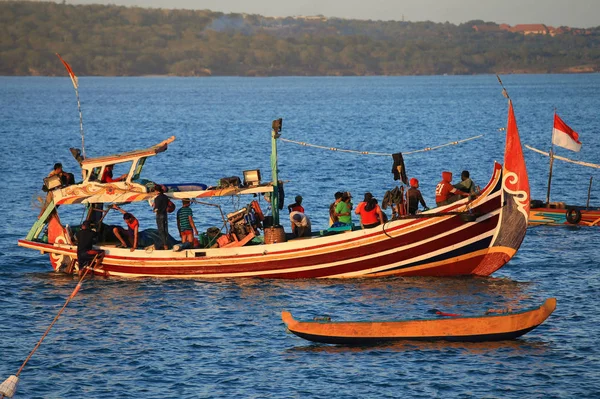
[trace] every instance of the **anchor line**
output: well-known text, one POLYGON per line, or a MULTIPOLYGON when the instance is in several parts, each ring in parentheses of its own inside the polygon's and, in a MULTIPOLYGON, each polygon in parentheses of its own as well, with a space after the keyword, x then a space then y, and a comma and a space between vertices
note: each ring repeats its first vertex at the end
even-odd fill
MULTIPOLYGON (((86 268, 85 272, 81 277, 77 285, 71 294, 67 299, 65 303, 46 330, 34 348, 30 353, 21 366, 16 374, 17 376, 21 373, 25 366, 32 356, 42 343, 44 339, 47 335, 52 327, 58 319, 68 304, 75 296, 80 289, 83 281, 87 274, 90 269, 86 268)), ((95 257, 93 261, 97 260, 95 257)))
MULTIPOLYGON (((87 274, 90 270, 89 266, 80 278, 75 288, 67 299, 66 301, 46 330, 33 349, 26 358, 17 372, 14 377, 16 377, 18 382, 18 377, 21 373, 28 362, 36 351, 38 349, 49 332, 69 303, 77 294, 81 288, 83 281, 87 274)), ((98 259, 98 255, 96 255, 92 261, 91 265, 94 265, 98 259)), ((6 394, 1 394, 0 398, 4 398, 6 394)))

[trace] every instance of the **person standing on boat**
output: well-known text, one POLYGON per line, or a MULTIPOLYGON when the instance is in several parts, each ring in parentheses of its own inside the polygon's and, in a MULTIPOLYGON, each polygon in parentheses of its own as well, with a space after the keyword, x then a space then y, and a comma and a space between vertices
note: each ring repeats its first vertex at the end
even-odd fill
POLYGON ((370 192, 366 192, 364 198, 364 202, 359 203, 355 211, 356 214, 360 215, 361 223, 363 229, 375 227, 381 224, 384 219, 382 211, 378 204, 377 200, 374 198, 370 192))
POLYGON ((156 214, 156 220, 159 236, 160 242, 165 250, 169 249, 168 248, 168 220, 167 209, 170 201, 168 197, 164 193, 164 189, 162 185, 156 183, 155 187, 155 191, 159 194, 155 198, 153 207, 156 214))
POLYGON ((288 205, 288 209, 289 213, 293 212, 294 211, 303 213, 305 212, 304 209, 301 204, 302 204, 303 197, 299 195, 295 197, 295 203, 288 205))
POLYGON ((113 169, 114 165, 110 164, 112 165, 106 165, 102 174, 101 181, 101 183, 109 183, 123 181, 127 176, 127 174, 124 174, 117 178, 113 178, 113 169))
POLYGON ((93 247, 95 237, 95 233, 91 229, 90 222, 86 220, 82 223, 81 228, 76 234, 77 246, 77 258, 80 274, 84 267, 88 266, 97 255, 103 256, 104 251, 98 250, 94 250, 93 247))
POLYGON ((442 180, 436 187, 436 205, 439 206, 447 205, 454 202, 458 200, 462 197, 467 197, 469 194, 461 191, 455 188, 451 185, 452 177, 452 173, 448 171, 444 171, 442 174, 442 180))
POLYGON ((294 237, 307 237, 311 235, 311 223, 309 218, 304 213, 296 211, 291 211, 290 216, 291 226, 294 237))
POLYGON ((335 215, 338 219, 337 226, 347 226, 352 224, 351 213, 352 207, 352 203, 351 201, 352 197, 349 192, 345 192, 342 196, 341 201, 338 202, 335 208, 335 215))
POLYGON ((113 227, 113 232, 117 238, 120 242, 123 249, 129 247, 131 252, 132 252, 137 248, 139 240, 139 223, 137 219, 130 213, 125 211, 119 207, 115 203, 112 208, 119 211, 123 214, 123 218, 126 223, 128 227, 128 231, 119 226, 113 227))
POLYGON ((410 178, 410 187, 407 192, 408 212, 411 215, 415 215, 418 209, 418 208, 420 202, 423 207, 426 211, 427 206, 419 189, 419 181, 415 178, 410 178))
POLYGON ((463 192, 469 193, 469 195, 474 196, 476 195, 478 190, 477 190, 476 186, 472 180, 470 179, 470 175, 469 171, 465 170, 461 172, 461 182, 458 183, 454 185, 454 189, 455 188, 463 192))
POLYGON ((178 210, 177 215, 177 224, 179 232, 181 237, 182 247, 189 248, 193 247, 194 237, 198 235, 198 234, 193 218, 193 212, 190 206, 191 201, 188 199, 182 199, 182 207, 178 210))
POLYGON ((336 223, 338 222, 338 218, 335 214, 335 210, 338 203, 341 201, 343 194, 342 192, 336 192, 334 196, 335 199, 333 203, 330 204, 329 211, 329 225, 332 226, 336 223))

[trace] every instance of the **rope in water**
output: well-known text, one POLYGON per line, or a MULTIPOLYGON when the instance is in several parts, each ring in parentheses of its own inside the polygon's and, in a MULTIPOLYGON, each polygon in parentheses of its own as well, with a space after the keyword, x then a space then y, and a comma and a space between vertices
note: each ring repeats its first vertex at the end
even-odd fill
MULTIPOLYGON (((35 352, 39 347, 49 332, 52 327, 58 319, 68 304, 75 296, 81 288, 83 280, 86 276, 90 269, 91 268, 86 268, 84 273, 79 280, 77 285, 71 294, 67 299, 65 303, 46 330, 34 348, 30 353, 21 366, 16 374, 17 377, 22 371, 27 363, 35 352)), ((97 254, 92 263, 93 264, 95 262, 98 255, 97 254)))
MULTIPOLYGON (((310 147, 339 152, 354 153, 362 155, 387 156, 391 158, 392 154, 386 153, 364 151, 345 149, 324 146, 282 138, 279 139, 282 141, 300 145, 310 147)), ((401 153, 404 155, 412 154, 421 152, 425 152, 433 150, 452 145, 456 145, 468 141, 483 137, 485 135, 481 135, 475 136, 468 138, 447 143, 436 146, 423 148, 423 149, 405 152, 401 153)))
MULTIPOLYGON (((29 354, 17 372, 14 377, 18 377, 24 368, 27 363, 36 351, 40 346, 45 338, 48 334, 50 330, 56 322, 68 304, 76 295, 80 289, 83 281, 90 269, 89 266, 80 278, 77 285, 73 291, 55 317, 33 349, 29 354)), ((94 265, 97 262, 98 256, 97 254, 92 261, 90 265, 94 265)), ((5 396, 3 393, 0 398, 4 398, 5 396)))

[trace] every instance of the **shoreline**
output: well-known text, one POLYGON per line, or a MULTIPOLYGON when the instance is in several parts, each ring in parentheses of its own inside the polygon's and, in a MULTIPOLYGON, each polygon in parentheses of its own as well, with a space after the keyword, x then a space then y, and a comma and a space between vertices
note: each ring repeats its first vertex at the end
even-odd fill
MULTIPOLYGON (((85 77, 100 77, 123 78, 135 77, 136 78, 170 78, 174 77, 185 78, 221 78, 225 77, 240 78, 273 78, 286 77, 295 78, 310 77, 333 78, 358 77, 432 77, 436 76, 440 77, 459 76, 480 76, 499 75, 503 76, 512 75, 575 75, 596 74, 600 73, 600 70, 586 70, 553 72, 523 71, 481 73, 465 74, 425 74, 399 75, 379 75, 375 74, 355 75, 346 74, 316 75, 305 74, 305 75, 282 74, 264 75, 257 74, 257 75, 192 75, 158 74, 136 75, 93 75, 77 74, 78 78, 85 77)), ((57 74, 53 75, 30 74, 30 75, 0 75, 0 77, 57 77, 62 78, 66 76, 57 74)))

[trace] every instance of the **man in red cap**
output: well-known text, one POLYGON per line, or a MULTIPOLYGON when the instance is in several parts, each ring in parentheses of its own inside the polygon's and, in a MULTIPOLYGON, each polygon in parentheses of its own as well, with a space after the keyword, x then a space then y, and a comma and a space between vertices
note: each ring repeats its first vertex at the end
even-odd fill
POLYGON ((428 208, 425 202, 419 189, 419 181, 415 178, 410 178, 410 187, 407 192, 408 213, 412 215, 416 214, 420 202, 425 211, 428 208))

